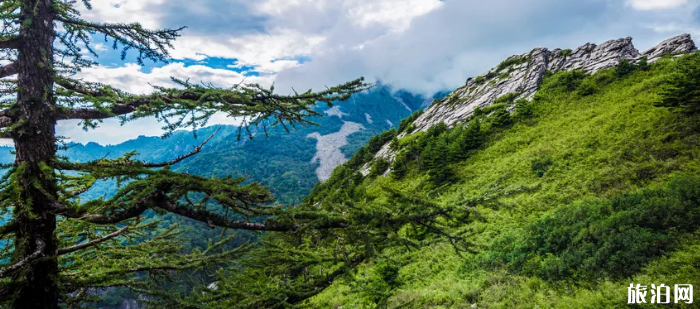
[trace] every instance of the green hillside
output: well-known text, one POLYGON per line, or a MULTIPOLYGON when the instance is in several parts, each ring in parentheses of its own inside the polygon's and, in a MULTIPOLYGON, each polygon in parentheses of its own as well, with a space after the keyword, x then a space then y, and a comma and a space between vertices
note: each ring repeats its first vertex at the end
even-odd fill
MULTIPOLYGON (((386 199, 387 189, 432 200, 442 207, 460 209, 467 215, 450 232, 466 241, 467 250, 460 252, 444 237, 423 240, 418 248, 396 246, 385 249, 363 263, 357 271, 340 277, 327 289, 305 304, 311 308, 626 308, 629 283, 648 285, 700 284, 700 116, 696 113, 656 106, 668 79, 683 73, 680 66, 700 68, 700 54, 696 53, 674 60, 666 58, 648 66, 626 63, 588 76, 578 71, 549 74, 533 101, 512 102, 512 98, 502 98, 498 104, 476 112, 469 122, 452 129, 438 124, 426 132, 411 133, 391 142, 397 158, 388 176, 382 176, 390 163, 377 159, 370 175, 364 179, 356 173, 371 156, 364 152, 378 150, 370 145, 337 170, 329 181, 318 185, 306 200, 306 205, 360 204, 377 205, 386 199)), ((390 141, 397 132, 383 134, 383 140, 390 141)), ((694 307, 673 303, 665 307, 694 307)), ((401 127, 410 132, 411 127, 407 124, 401 127)))

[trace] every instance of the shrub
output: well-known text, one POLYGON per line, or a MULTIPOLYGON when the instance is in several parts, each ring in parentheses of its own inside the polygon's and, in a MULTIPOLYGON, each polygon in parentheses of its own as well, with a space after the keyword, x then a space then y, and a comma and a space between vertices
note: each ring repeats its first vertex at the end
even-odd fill
POLYGON ((389 167, 389 162, 384 158, 377 158, 374 163, 372 167, 371 171, 369 175, 371 177, 376 177, 384 174, 389 167))
POLYGON ((562 89, 568 91, 572 91, 576 90, 583 80, 587 75, 585 71, 581 70, 574 70, 570 71, 565 71, 554 75, 547 79, 542 88, 545 89, 562 89))
POLYGON ((597 92, 598 91, 598 87, 595 80, 591 78, 587 78, 583 80, 579 86, 576 91, 577 95, 582 96, 586 96, 591 95, 597 92))
POLYGON ((529 61, 529 57, 523 56, 514 56, 505 60, 498 65, 497 70, 498 71, 500 71, 513 66, 518 65, 525 63, 529 61))
POLYGON ((485 260, 490 263, 504 263, 516 272, 539 276, 551 280, 565 280, 569 279, 594 280, 608 277, 618 279, 629 277, 653 259, 674 248, 681 233, 689 233, 697 230, 700 225, 700 177, 693 175, 677 176, 662 188, 647 189, 605 200, 586 200, 562 207, 540 218, 520 232, 512 231, 496 238, 485 260))
POLYGON ((621 59, 621 60, 618 64, 615 69, 615 74, 618 78, 622 78, 634 72, 638 68, 636 64, 628 59, 621 59))
POLYGON ((531 169, 536 176, 539 177, 543 177, 544 175, 547 171, 553 164, 551 157, 547 156, 543 156, 535 159, 531 162, 531 169))
POLYGON ((406 175, 407 171, 407 163, 406 152, 401 152, 396 155, 396 156, 392 164, 391 165, 391 176, 395 179, 399 180, 401 179, 406 175))
POLYGON ((514 103, 515 99, 522 93, 519 92, 512 92, 499 97, 494 101, 494 104, 503 103, 507 104, 511 104, 514 103))
POLYGON ((565 58, 565 59, 572 54, 573 51, 570 49, 564 49, 559 52, 559 56, 561 56, 565 58))
POLYGON ((513 122, 510 112, 508 112, 505 106, 501 106, 498 108, 494 109, 492 113, 490 114, 488 118, 492 126, 496 128, 504 128, 510 126, 513 122))
POLYGON ((521 121, 525 119, 528 119, 534 116, 534 112, 532 106, 532 104, 528 101, 524 99, 519 100, 515 102, 515 107, 514 112, 512 116, 515 120, 521 121))
POLYGON ((409 128, 411 127, 413 123, 423 112, 423 110, 419 110, 419 111, 414 112, 408 117, 401 120, 398 127, 398 133, 407 132, 411 133, 410 132, 409 128))

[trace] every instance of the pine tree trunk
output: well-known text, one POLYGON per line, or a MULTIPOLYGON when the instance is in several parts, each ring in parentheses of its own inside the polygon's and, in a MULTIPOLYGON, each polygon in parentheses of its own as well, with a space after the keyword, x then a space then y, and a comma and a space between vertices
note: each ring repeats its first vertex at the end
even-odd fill
POLYGON ((28 267, 14 275, 13 281, 18 287, 13 304, 14 308, 30 308, 35 309, 58 308, 58 273, 56 227, 56 217, 51 210, 51 205, 55 200, 57 191, 54 179, 53 161, 56 153, 55 132, 55 103, 53 95, 53 17, 51 9, 51 0, 22 0, 20 37, 22 41, 17 58, 18 70, 18 85, 17 108, 13 113, 16 118, 21 121, 21 126, 13 132, 16 154, 17 179, 22 189, 20 199, 14 207, 14 216, 19 225, 15 241, 15 260, 19 261, 33 254, 43 244, 44 248, 40 259, 33 261, 28 267))

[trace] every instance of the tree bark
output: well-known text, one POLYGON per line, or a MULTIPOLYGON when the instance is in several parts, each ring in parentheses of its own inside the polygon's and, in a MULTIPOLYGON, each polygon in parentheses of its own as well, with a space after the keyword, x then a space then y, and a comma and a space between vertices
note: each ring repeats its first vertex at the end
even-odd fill
POLYGON ((13 281, 17 287, 12 308, 31 308, 35 309, 58 308, 59 297, 56 229, 56 217, 51 211, 51 206, 56 199, 57 194, 53 166, 56 153, 55 132, 55 100, 53 96, 53 46, 54 36, 51 0, 21 0, 21 23, 17 62, 18 84, 17 106, 12 111, 10 116, 20 123, 19 127, 12 132, 16 153, 16 180, 20 190, 14 209, 14 216, 18 226, 15 241, 15 253, 14 260, 20 261, 36 252, 38 242, 46 245, 39 257, 13 275, 13 281))

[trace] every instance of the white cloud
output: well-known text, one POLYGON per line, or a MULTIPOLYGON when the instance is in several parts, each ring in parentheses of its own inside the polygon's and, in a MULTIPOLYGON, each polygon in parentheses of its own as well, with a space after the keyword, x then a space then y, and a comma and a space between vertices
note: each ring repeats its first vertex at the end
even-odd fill
POLYGON ((652 24, 647 27, 655 32, 660 33, 671 35, 682 33, 689 33, 694 36, 700 35, 700 28, 696 26, 692 25, 686 25, 675 23, 667 23, 665 24, 652 24))
POLYGON ((189 78, 191 82, 200 82, 211 83, 218 86, 225 87, 229 87, 239 83, 245 79, 245 83, 258 83, 262 85, 271 85, 274 80, 273 76, 246 76, 240 73, 229 70, 220 69, 216 69, 201 65, 196 65, 186 66, 182 63, 174 62, 159 68, 153 68, 151 72, 143 72, 141 66, 132 63, 128 63, 121 67, 112 68, 101 66, 85 69, 77 76, 87 81, 92 81, 110 85, 128 92, 139 94, 144 94, 154 91, 151 85, 162 86, 172 86, 171 77, 185 80, 189 78))
MULTIPOLYGON (((173 86, 170 77, 175 77, 181 79, 188 79, 192 82, 200 82, 211 83, 218 86, 227 87, 239 83, 245 79, 245 83, 257 83, 268 87, 274 80, 274 76, 250 76, 246 77, 240 73, 228 70, 216 69, 199 65, 186 66, 181 63, 171 63, 163 67, 154 69, 149 73, 143 72, 142 67, 136 64, 127 64, 122 67, 112 68, 100 66, 84 70, 77 76, 87 81, 98 82, 111 85, 122 90, 137 94, 144 94, 154 91, 151 85, 166 86, 173 86)), ((121 127, 118 119, 109 119, 100 124, 98 128, 87 132, 83 131, 78 121, 60 121, 57 126, 57 134, 67 137, 69 141, 84 143, 94 141, 103 144, 117 144, 143 135, 148 136, 158 136, 163 134, 162 123, 158 123, 155 118, 146 118, 130 122, 121 127)), ((236 125, 240 124, 240 119, 231 118, 221 112, 210 118, 209 125, 224 124, 236 125)))
POLYGON ((363 0, 352 0, 346 2, 349 17, 362 27, 367 27, 376 26, 377 24, 387 26, 393 31, 400 32, 407 29, 414 18, 428 13, 442 6, 443 2, 436 0, 375 0, 371 1, 363 0))
POLYGON ((667 9, 674 8, 686 4, 689 0, 626 0, 626 3, 633 8, 639 10, 646 10, 667 9))
POLYGON ((82 1, 76 1, 77 5, 81 12, 83 17, 87 20, 114 23, 125 23, 140 22, 144 27, 151 28, 159 28, 161 25, 159 20, 163 18, 162 14, 157 11, 151 10, 148 8, 163 4, 167 0, 99 0, 97 1, 92 1, 92 10, 88 10, 83 6, 82 1))
POLYGON ((264 0, 257 2, 254 6, 255 12, 261 14, 265 14, 275 16, 281 16, 287 13, 291 10, 298 7, 312 6, 319 10, 324 10, 328 2, 324 0, 264 0))
MULTIPOLYGON (((114 22, 140 22, 149 28, 189 26, 175 43, 173 58, 202 60, 208 57, 231 58, 230 68, 254 67, 262 76, 250 76, 245 82, 257 82, 268 85, 274 81, 280 90, 313 88, 318 89, 362 76, 411 91, 425 93, 457 87, 467 78, 483 72, 508 56, 529 51, 536 46, 574 48, 587 42, 597 43, 614 38, 633 36, 639 49, 649 47, 663 39, 684 32, 697 33, 697 19, 688 9, 696 0, 587 0, 572 1, 552 0, 468 0, 450 1, 428 0, 106 0, 94 2, 95 10, 84 14, 85 19, 114 22), (312 60, 300 63, 299 58, 312 60)), ((142 93, 152 91, 148 83, 168 85, 170 76, 208 81, 224 86, 241 81, 243 74, 231 71, 173 63, 145 74, 138 65, 128 64, 115 68, 98 67, 82 73, 87 79, 112 84, 133 92, 142 93)), ((148 132, 145 126, 139 132, 148 132)))
MULTIPOLYGON (((187 36, 178 39, 174 44, 175 48, 172 52, 172 56, 177 59, 193 59, 202 60, 207 56, 211 57, 234 58, 238 60, 237 65, 242 66, 257 66, 260 71, 271 72, 280 67, 284 63, 276 63, 278 59, 288 59, 309 54, 326 40, 323 36, 306 35, 298 31, 281 29, 268 34, 253 34, 235 37, 187 36)), ((289 67, 287 62, 285 68, 289 67)))

